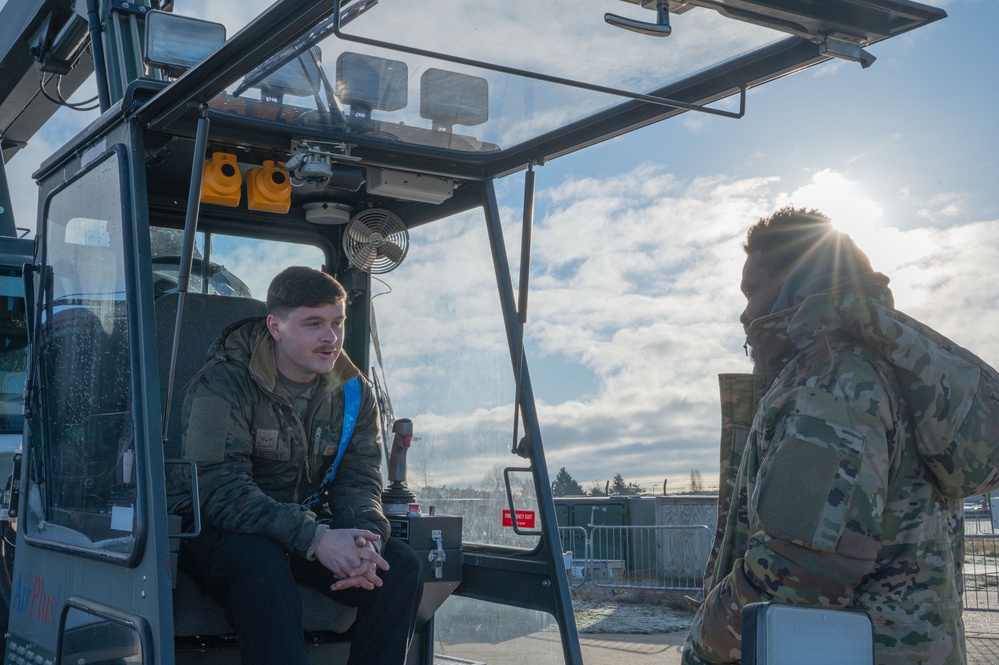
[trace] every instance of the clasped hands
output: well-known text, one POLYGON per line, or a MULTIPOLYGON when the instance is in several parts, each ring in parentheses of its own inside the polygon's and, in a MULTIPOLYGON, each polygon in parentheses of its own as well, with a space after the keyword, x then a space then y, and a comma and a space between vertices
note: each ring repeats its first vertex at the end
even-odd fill
POLYGON ((378 568, 386 572, 390 566, 375 549, 374 542, 381 540, 379 535, 363 529, 328 529, 321 536, 315 551, 316 558, 328 569, 332 572, 337 580, 330 588, 335 591, 356 587, 370 590, 382 586, 383 582, 377 575, 378 568))

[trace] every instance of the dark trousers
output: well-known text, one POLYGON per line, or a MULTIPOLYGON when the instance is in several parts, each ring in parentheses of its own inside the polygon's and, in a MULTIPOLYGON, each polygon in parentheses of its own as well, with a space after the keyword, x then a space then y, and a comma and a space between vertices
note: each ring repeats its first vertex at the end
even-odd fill
POLYGON ((181 558, 181 567, 198 581, 225 609, 227 619, 237 632, 243 665, 308 665, 302 621, 302 603, 295 581, 314 587, 336 601, 359 609, 354 625, 348 665, 404 665, 414 630, 423 589, 421 560, 407 543, 391 538, 384 544, 381 554, 389 564, 390 570, 377 572, 384 583, 372 591, 355 588, 334 592, 328 587, 335 582, 333 574, 318 562, 291 555, 275 541, 265 536, 223 532, 204 524, 201 536, 188 542, 181 558))

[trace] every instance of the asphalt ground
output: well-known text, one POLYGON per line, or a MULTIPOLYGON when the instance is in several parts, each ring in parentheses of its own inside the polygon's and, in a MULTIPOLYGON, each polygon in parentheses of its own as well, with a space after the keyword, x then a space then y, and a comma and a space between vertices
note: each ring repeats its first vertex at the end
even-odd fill
MULTIPOLYGON (((580 634, 580 644, 584 665, 679 665, 681 649, 686 635, 686 630, 652 635, 634 634, 580 634)), ((443 665, 461 665, 474 662, 484 662, 490 665, 511 665, 551 663, 562 663, 557 634, 545 631, 491 645, 474 644, 475 661, 459 658, 463 645, 453 645, 447 650, 456 656, 441 661, 443 665)), ((965 619, 968 665, 996 665, 999 661, 999 612, 965 611, 965 619)))
POLYGON ((966 644, 969 665, 993 665, 999 662, 999 612, 979 611, 965 611, 964 616, 966 635, 966 644))
MULTIPOLYGON (((586 634, 580 636, 580 644, 584 665, 672 665, 680 663, 680 651, 686 635, 685 631, 652 635, 620 634, 586 634)), ((446 656, 435 655, 435 663, 442 665, 468 665, 484 663, 488 665, 521 665, 527 663, 534 665, 561 665, 563 661, 557 633, 545 631, 495 644, 459 644, 449 645, 446 656)))

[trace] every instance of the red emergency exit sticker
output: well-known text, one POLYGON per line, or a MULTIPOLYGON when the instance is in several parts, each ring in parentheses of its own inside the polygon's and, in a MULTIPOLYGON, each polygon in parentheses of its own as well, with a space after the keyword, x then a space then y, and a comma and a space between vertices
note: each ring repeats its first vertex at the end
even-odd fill
MULTIPOLYGON (((535 528, 535 511, 528 511, 516 510, 516 517, 518 528, 529 529, 535 528)), ((502 525, 505 527, 512 527, 513 523, 510 510, 502 510, 502 525)))

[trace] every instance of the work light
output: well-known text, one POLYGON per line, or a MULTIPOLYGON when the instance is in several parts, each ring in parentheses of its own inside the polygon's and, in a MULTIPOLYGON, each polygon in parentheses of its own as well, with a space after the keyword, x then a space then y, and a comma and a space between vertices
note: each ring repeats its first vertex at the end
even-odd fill
POLYGON ((172 76, 178 75, 200 62, 222 45, 226 40, 225 27, 221 24, 160 11, 152 11, 147 14, 145 21, 145 48, 144 59, 147 64, 165 69, 172 76))

